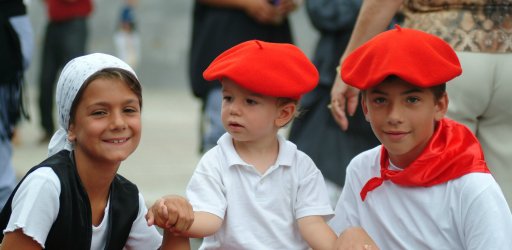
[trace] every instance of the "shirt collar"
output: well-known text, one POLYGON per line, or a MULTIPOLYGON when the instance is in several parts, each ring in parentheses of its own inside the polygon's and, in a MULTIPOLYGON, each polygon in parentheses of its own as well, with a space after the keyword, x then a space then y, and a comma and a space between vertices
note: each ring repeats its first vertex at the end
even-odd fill
MULTIPOLYGON (((233 144, 232 137, 229 133, 226 133, 220 137, 217 143, 220 149, 226 160, 227 166, 242 165, 250 165, 244 161, 240 157, 236 151, 233 144)), ((279 145, 279 151, 275 166, 292 166, 295 152, 297 148, 296 145, 286 140, 282 135, 278 134, 277 137, 279 145)))

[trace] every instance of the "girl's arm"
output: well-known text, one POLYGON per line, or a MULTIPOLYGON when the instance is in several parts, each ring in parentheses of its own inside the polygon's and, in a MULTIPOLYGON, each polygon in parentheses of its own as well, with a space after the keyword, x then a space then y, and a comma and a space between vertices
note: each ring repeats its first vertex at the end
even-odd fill
POLYGON ((327 224, 322 216, 306 216, 298 220, 298 226, 301 234, 308 244, 313 250, 333 249, 335 243, 337 238, 334 232, 327 224))
POLYGON ((14 231, 6 233, 0 246, 0 250, 15 250, 19 249, 30 250, 41 250, 42 248, 34 239, 28 236, 23 233, 22 229, 18 229, 14 231))
POLYGON ((178 236, 174 234, 168 230, 164 230, 162 245, 160 249, 161 250, 190 250, 190 242, 188 237, 184 237, 178 236))

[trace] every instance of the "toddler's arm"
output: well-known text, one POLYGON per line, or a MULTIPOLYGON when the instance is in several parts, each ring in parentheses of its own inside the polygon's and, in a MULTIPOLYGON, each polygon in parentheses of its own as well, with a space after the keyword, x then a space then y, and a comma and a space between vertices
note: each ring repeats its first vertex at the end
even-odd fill
POLYGON ((188 231, 181 232, 184 235, 195 238, 202 238, 213 234, 218 231, 222 224, 223 220, 219 217, 211 213, 205 212, 194 212, 195 219, 192 225, 188 231))
POLYGON ((327 224, 324 220, 322 216, 306 216, 298 220, 298 226, 301 234, 311 248, 315 250, 329 249, 333 249, 335 243, 337 238, 334 232, 327 224))
POLYGON ((376 244, 362 227, 349 227, 342 232, 339 237, 336 241, 334 250, 354 249, 369 250, 380 250, 376 244))

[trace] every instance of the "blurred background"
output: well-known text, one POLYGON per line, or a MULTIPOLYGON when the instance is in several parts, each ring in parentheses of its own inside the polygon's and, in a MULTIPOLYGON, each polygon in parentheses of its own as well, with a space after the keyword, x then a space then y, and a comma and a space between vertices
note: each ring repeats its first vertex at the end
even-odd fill
MULTIPOLYGON (((190 90, 187 75, 188 52, 190 40, 193 0, 139 0, 134 10, 140 42, 140 56, 136 70, 143 86, 143 128, 141 144, 133 155, 121 165, 120 173, 137 184, 149 205, 164 194, 177 194, 184 195, 186 185, 200 156, 198 150, 199 140, 198 135, 199 101, 194 98, 190 90)), ((40 69, 41 51, 46 21, 46 8, 43 0, 28 0, 27 4, 34 31, 35 45, 33 59, 29 69, 26 73, 26 102, 31 118, 20 123, 14 148, 14 156, 13 160, 17 174, 20 178, 30 168, 47 157, 47 144, 39 143, 42 133, 39 124, 37 106, 37 79, 40 69)), ((89 38, 88 43, 88 53, 101 52, 116 55, 114 35, 118 27, 123 0, 96 0, 94 10, 88 21, 89 38)), ((303 6, 291 15, 292 27, 296 43, 310 57, 318 36, 310 24, 303 6)))

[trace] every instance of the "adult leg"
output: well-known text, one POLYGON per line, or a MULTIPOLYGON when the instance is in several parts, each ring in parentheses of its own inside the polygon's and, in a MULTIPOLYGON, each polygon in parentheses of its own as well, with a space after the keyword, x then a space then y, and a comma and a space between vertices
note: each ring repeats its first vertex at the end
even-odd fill
POLYGON ((61 50, 61 54, 59 62, 61 68, 68 62, 74 58, 84 55, 86 50, 86 46, 88 34, 87 29, 86 18, 77 18, 66 22, 62 24, 60 28, 61 50))
POLYGON ((58 40, 59 39, 56 25, 53 23, 49 23, 46 28, 43 50, 41 61, 41 65, 39 83, 39 106, 40 122, 45 134, 42 140, 45 140, 52 135, 54 131, 53 112, 53 103, 54 87, 57 73, 59 69, 57 54, 59 49, 58 40))
POLYGON ((222 124, 221 116, 222 96, 222 92, 221 88, 214 88, 209 91, 206 101, 206 105, 204 110, 205 124, 201 125, 205 126, 203 138, 203 152, 205 152, 217 145, 217 140, 226 132, 222 124))
POLYGON ((14 169, 12 163, 12 150, 11 141, 2 139, 0 142, 0 209, 2 209, 5 203, 14 189, 16 183, 16 179, 14 169))

